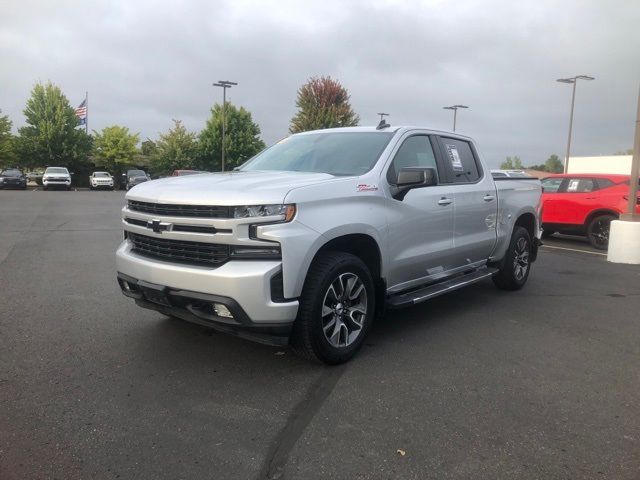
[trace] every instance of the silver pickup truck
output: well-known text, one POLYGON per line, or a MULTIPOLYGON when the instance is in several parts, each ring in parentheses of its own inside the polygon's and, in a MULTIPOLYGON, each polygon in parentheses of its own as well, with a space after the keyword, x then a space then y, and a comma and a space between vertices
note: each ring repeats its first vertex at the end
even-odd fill
POLYGON ((347 361, 359 349, 375 318, 387 309, 409 306, 490 277, 499 289, 519 290, 526 282, 539 245, 539 206, 541 187, 537 179, 506 178, 494 180, 471 139, 457 134, 413 127, 382 126, 330 129, 293 135, 258 154, 235 171, 170 178, 141 184, 128 191, 122 214, 124 240, 116 252, 118 281, 124 294, 135 299, 139 306, 269 344, 290 345, 298 354, 332 364, 347 361))

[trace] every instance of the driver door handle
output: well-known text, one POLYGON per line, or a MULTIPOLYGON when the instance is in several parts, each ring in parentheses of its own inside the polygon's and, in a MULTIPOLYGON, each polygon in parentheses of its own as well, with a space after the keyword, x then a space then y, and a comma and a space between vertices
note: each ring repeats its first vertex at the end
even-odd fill
POLYGON ((438 205, 444 206, 448 205, 452 203, 452 199, 451 199, 447 197, 443 197, 438 201, 438 205))
POLYGON ((495 200, 495 196, 487 194, 488 195, 485 195, 483 199, 484 199, 485 202, 489 202, 495 200))

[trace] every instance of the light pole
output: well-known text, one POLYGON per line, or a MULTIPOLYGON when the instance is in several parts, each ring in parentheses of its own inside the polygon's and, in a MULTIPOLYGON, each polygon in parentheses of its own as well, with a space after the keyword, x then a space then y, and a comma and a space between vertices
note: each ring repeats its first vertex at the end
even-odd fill
POLYGON ((452 110, 454 111, 453 130, 455 133, 456 129, 457 109, 461 108, 464 109, 470 108, 467 106, 458 104, 458 105, 447 106, 443 107, 443 109, 452 110))
POLYGON ((223 113, 222 136, 222 144, 221 153, 222 157, 221 162, 221 171, 225 172, 224 171, 225 161, 225 146, 226 124, 226 89, 236 85, 238 85, 238 83, 225 80, 226 81, 218 81, 217 83, 213 83, 213 86, 222 87, 223 89, 223 113))
POLYGON ((564 169, 564 173, 568 173, 568 166, 570 155, 571 142, 572 134, 572 128, 574 108, 577 80, 594 80, 595 78, 590 76, 584 75, 579 75, 574 77, 557 79, 557 82, 564 83, 573 84, 569 128, 566 154, 565 159, 564 169))

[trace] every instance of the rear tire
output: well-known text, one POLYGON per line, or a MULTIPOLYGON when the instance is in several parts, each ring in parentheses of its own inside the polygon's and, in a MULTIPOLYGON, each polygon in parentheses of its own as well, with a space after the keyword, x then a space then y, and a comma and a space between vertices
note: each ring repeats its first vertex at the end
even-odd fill
POLYGON ((591 245, 598 250, 607 250, 608 248, 610 225, 611 221, 616 220, 616 216, 609 214, 602 214, 604 215, 599 215, 593 218, 587 227, 587 237, 591 245))
POLYGON ((526 283, 530 271, 531 263, 530 263, 532 247, 532 241, 528 231, 524 228, 520 226, 515 226, 509 246, 505 255, 499 266, 499 272, 492 277, 494 284, 500 289, 513 291, 521 289, 526 283))
POLYGON ((305 358, 330 364, 339 364, 350 360, 360 348, 371 326, 375 313, 375 292, 373 280, 367 266, 356 256, 341 252, 327 252, 320 255, 312 264, 307 275, 300 300, 298 313, 290 339, 290 343, 295 353, 305 358))

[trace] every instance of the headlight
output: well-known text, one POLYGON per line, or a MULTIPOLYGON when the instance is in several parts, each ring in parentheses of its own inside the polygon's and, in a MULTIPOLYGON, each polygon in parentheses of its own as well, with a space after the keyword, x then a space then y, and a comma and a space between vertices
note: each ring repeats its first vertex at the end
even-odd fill
POLYGON ((291 221, 294 218, 296 211, 295 205, 291 204, 281 204, 279 205, 265 205, 243 206, 234 207, 234 211, 233 218, 240 218, 263 217, 282 216, 282 221, 287 222, 291 221))

